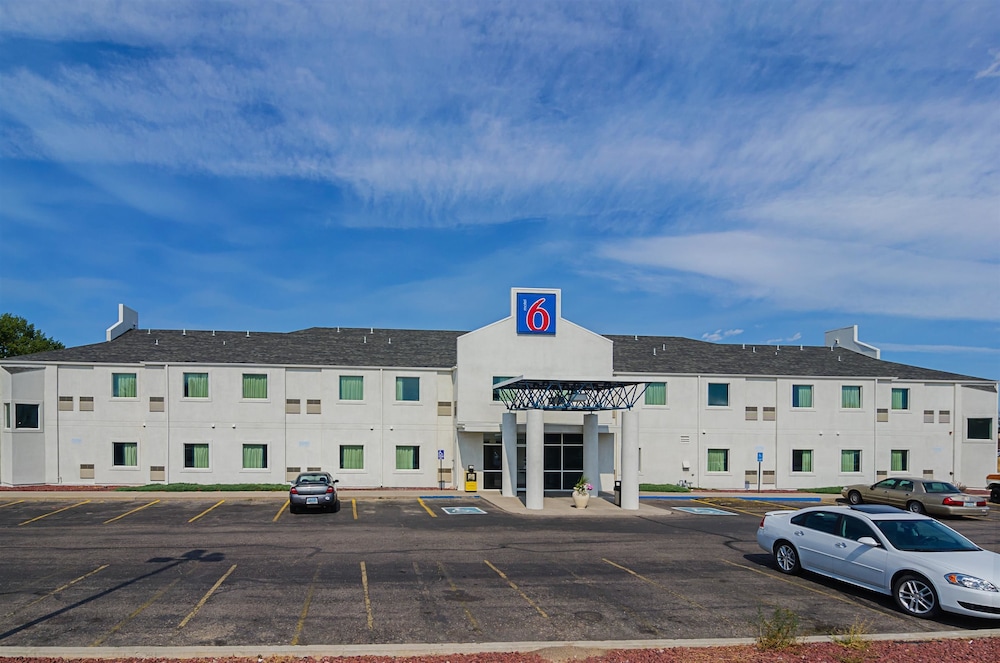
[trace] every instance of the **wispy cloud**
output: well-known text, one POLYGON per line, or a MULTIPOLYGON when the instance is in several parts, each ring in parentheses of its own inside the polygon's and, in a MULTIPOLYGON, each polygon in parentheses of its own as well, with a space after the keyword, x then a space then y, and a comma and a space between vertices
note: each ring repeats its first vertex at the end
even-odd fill
POLYGON ((712 332, 705 333, 701 335, 702 340, 717 342, 722 341, 735 336, 741 335, 744 330, 740 329, 731 329, 723 331, 721 328, 712 332))

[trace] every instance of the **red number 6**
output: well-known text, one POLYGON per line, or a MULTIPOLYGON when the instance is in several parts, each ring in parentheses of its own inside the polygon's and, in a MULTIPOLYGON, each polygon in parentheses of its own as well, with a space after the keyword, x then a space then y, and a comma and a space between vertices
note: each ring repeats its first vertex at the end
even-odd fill
POLYGON ((525 321, 529 329, 534 332, 546 331, 550 325, 550 314, 541 306, 545 303, 545 299, 539 297, 531 306, 526 313, 525 321), (535 324, 539 316, 541 319, 539 324, 535 324))

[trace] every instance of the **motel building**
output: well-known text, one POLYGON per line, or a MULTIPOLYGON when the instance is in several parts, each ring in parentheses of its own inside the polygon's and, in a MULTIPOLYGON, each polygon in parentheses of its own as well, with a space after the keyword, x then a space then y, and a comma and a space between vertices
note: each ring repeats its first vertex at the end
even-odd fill
POLYGON ((0 485, 113 485, 191 483, 282 483, 307 470, 328 470, 346 488, 466 488, 467 473, 477 490, 524 496, 526 508, 541 509, 543 495, 569 491, 582 475, 608 495, 620 481, 619 501, 623 509, 637 509, 640 483, 674 483, 709 489, 796 489, 871 482, 896 475, 930 476, 980 488, 997 463, 998 382, 880 360, 878 349, 859 341, 856 326, 826 332, 823 346, 720 344, 669 336, 603 335, 562 318, 559 289, 513 288, 505 318, 473 331, 403 330, 316 327, 287 333, 141 329, 138 313, 122 305, 105 342, 0 360, 0 485))

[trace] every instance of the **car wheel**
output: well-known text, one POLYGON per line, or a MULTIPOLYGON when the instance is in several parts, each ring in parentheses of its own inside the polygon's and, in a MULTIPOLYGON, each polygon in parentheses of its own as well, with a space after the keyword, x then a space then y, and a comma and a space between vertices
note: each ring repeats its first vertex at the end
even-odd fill
POLYGON ((854 490, 849 492, 848 497, 848 502, 853 505, 857 505, 862 503, 863 499, 859 491, 854 490))
POLYGON ((994 503, 1000 503, 1000 487, 996 487, 991 489, 990 501, 994 503))
POLYGON ((906 506, 907 510, 913 513, 920 514, 925 514, 925 509, 921 502, 915 501, 909 501, 906 506))
POLYGON ((797 574, 801 569, 798 556, 797 551, 792 544, 783 540, 776 543, 774 549, 774 558, 779 570, 783 573, 791 575, 797 574))
POLYGON ((335 513, 339 512, 341 509, 341 502, 338 498, 334 503, 332 507, 332 511, 335 513))
POLYGON ((298 514, 300 513, 300 509, 298 506, 290 504, 289 507, 289 512, 292 514, 298 514))
POLYGON ((908 614, 920 618, 929 618, 934 616, 939 612, 940 608, 934 588, 926 579, 919 575, 907 574, 900 577, 893 585, 893 596, 899 608, 908 614))

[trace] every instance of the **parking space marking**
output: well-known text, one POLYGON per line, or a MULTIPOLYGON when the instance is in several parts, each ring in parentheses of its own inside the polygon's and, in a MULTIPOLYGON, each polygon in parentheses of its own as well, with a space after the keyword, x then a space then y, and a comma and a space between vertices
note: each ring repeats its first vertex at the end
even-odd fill
MULTIPOLYGON (((461 590, 460 590, 447 572, 442 562, 438 561, 438 568, 441 574, 448 583, 451 590, 455 595, 459 594, 461 590)), ((477 621, 466 606, 463 605, 463 610, 474 631, 481 632, 480 626, 477 621)), ((413 564, 416 570, 416 563, 413 564)))
POLYGON ((360 566, 365 605, 367 616, 367 624, 369 631, 373 630, 373 615, 370 597, 366 566, 365 562, 361 560, 360 566))
POLYGON ((484 563, 497 573, 501 578, 505 580, 512 589, 513 589, 539 613, 543 618, 550 619, 546 612, 533 601, 512 581, 499 569, 488 560, 484 560, 484 563))
POLYGON ((226 499, 222 499, 212 506, 187 521, 187 523, 192 523, 196 521, 216 508, 224 503, 226 499))
POLYGON ((423 501, 423 499, 418 497, 417 499, 419 504, 421 505, 430 516, 436 518, 437 514, 423 501))
POLYGON ((49 512, 17 524, 20 526, 32 523, 47 517, 53 515, 78 507, 91 502, 89 499, 78 503, 49 512))
POLYGON ((177 628, 180 629, 184 627, 197 613, 205 604, 213 594, 237 567, 237 564, 233 564, 229 569, 209 590, 196 605, 194 609, 180 622, 177 628))
POLYGON ((739 513, 756 517, 760 517, 762 514, 741 509, 727 505, 723 506, 705 499, 694 499, 692 501, 706 504, 718 508, 722 508, 734 511, 739 513))
POLYGON ((353 518, 354 520, 358 520, 357 500, 354 498, 352 498, 351 501, 353 518))
POLYGON ((114 522, 132 514, 152 506, 160 502, 160 500, 158 499, 147 504, 131 510, 124 513, 120 515, 105 521, 103 524, 108 524, 114 522))
POLYGON ((0 508, 4 508, 10 506, 11 506, 25 502, 25 500, 21 499, 23 500, 19 500, 2 504, 0 508))
POLYGON ((102 645, 107 639, 113 635, 133 619, 139 615, 154 603, 183 578, 179 577, 168 584, 168 585, 157 592, 145 603, 111 628, 105 635, 92 642, 89 646, 94 647, 102 645))
POLYGON ((285 509, 289 507, 290 502, 287 499, 272 519, 272 522, 277 522, 280 517, 285 510, 285 509))
POLYGON ((464 507, 441 507, 442 511, 449 515, 472 515, 487 514, 487 512, 477 507, 462 506, 464 507))
POLYGON ((32 606, 47 598, 56 594, 89 577, 96 574, 105 569, 110 565, 105 564, 77 578, 72 580, 67 583, 23 606, 22 606, 2 616, 5 618, 12 616, 21 610, 32 606))
POLYGON ((735 516, 738 514, 721 509, 722 508, 712 507, 672 507, 677 511, 698 515, 727 516, 735 516))
POLYGON ((701 605, 685 596, 677 592, 657 581, 646 577, 631 569, 605 558, 602 558, 603 561, 611 565, 632 575, 637 578, 664 590, 676 597, 695 607, 703 610, 707 610, 706 606, 701 605))
POLYGON ((290 644, 294 646, 298 645, 299 641, 314 593, 317 581, 322 564, 318 564, 313 577, 310 583, 294 634, 290 644))

